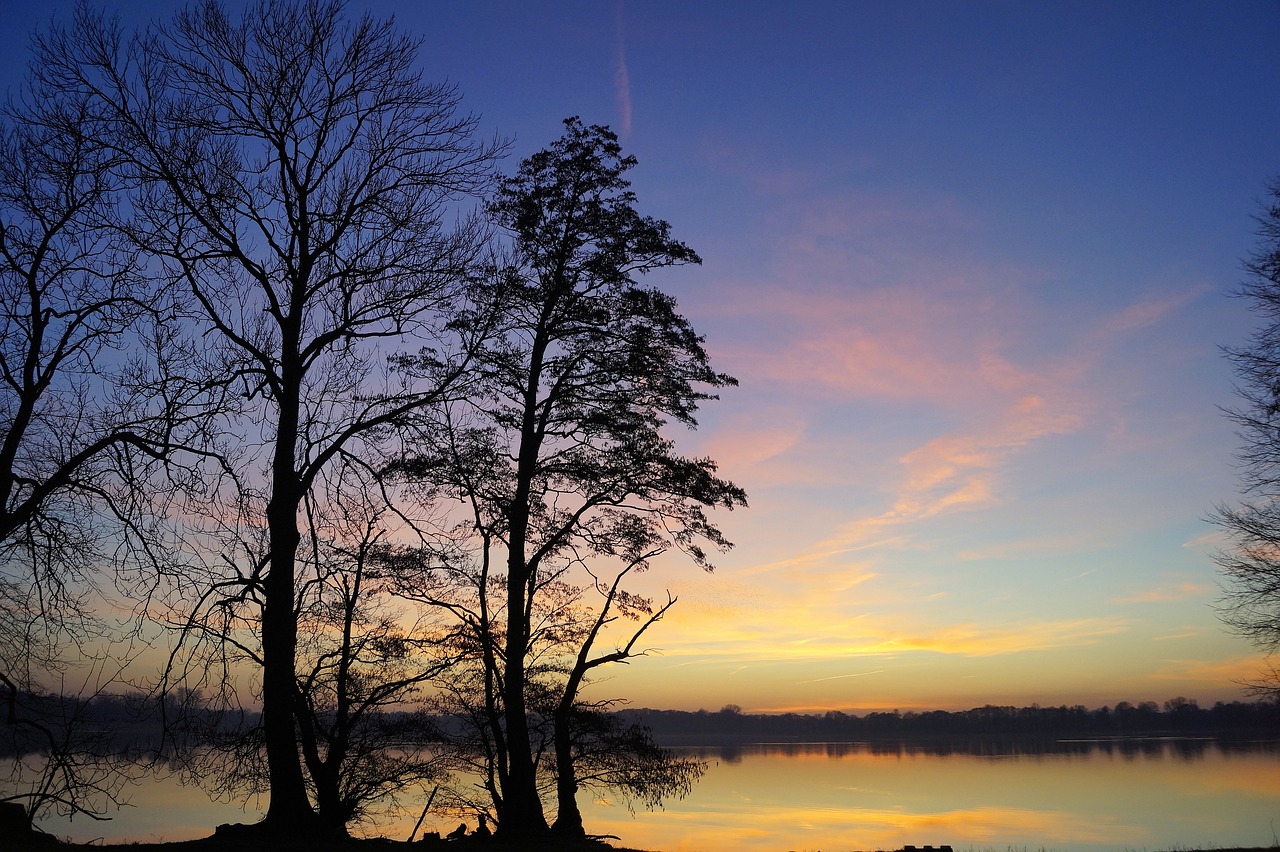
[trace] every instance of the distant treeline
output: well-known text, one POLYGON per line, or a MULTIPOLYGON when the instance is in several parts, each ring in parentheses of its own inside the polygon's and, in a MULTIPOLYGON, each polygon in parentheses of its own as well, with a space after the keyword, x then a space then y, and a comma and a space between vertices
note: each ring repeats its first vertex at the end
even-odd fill
MULTIPOLYGON (((991 747, 1004 754, 1001 741, 1043 742, 1074 738, 1205 736, 1228 738, 1280 738, 1280 701, 1218 703, 1203 709, 1195 701, 1179 697, 1163 702, 1120 703, 1091 710, 1082 705, 1013 707, 989 705, 962 711, 870 712, 860 716, 837 711, 815 714, 747 714, 734 704, 717 711, 630 709, 617 712, 622 721, 648 726, 658 744, 670 746, 712 746, 758 743, 796 743, 907 742, 981 752, 991 747)), ((56 722, 70 739, 109 752, 163 753, 181 741, 190 746, 219 731, 254 726, 259 722, 257 713, 235 714, 218 713, 189 706, 164 715, 143 696, 99 695, 88 701, 76 697, 22 694, 14 705, 28 718, 56 722)), ((48 742, 38 728, 0 725, 0 757, 46 750, 48 742)), ((449 717, 415 713, 401 715, 425 743, 446 735, 454 728, 449 717)))
POLYGON ((734 704, 717 711, 621 710, 622 716, 650 727, 657 742, 668 745, 713 745, 723 743, 838 742, 889 740, 967 740, 977 737, 1006 737, 1048 739, 1079 737, 1234 736, 1280 737, 1280 703, 1270 701, 1218 703, 1203 709, 1193 700, 1178 697, 1159 704, 1149 701, 1136 704, 1125 702, 1092 710, 1084 706, 1022 707, 988 705, 964 711, 872 712, 859 716, 833 710, 822 714, 745 714, 734 704))
POLYGON ((180 707, 171 702, 164 709, 156 702, 141 694, 126 695, 103 693, 87 699, 81 696, 16 692, 4 698, 4 723, 0 724, 0 759, 35 753, 47 753, 51 746, 65 754, 163 757, 179 742, 187 743, 234 727, 256 724, 259 715, 217 712, 200 707, 180 707))

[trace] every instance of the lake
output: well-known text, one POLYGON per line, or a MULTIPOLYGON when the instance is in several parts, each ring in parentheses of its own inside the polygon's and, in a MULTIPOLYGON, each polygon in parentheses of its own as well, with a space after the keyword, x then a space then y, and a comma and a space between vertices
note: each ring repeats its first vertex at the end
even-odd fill
MULTIPOLYGON (((1087 852, 1274 845, 1280 825, 1280 741, 1229 743, 1211 740, 1151 739, 1144 740, 1063 742, 1049 751, 942 751, 909 745, 793 744, 684 749, 709 761, 708 772, 688 798, 670 803, 664 811, 631 813, 619 802, 582 800, 588 832, 617 835, 628 846, 665 852, 713 852, 811 850, 838 852, 949 844, 958 849, 1087 852)), ((49 821, 44 829, 80 840, 172 840, 207 835, 217 822, 253 820, 258 814, 223 805, 210 805, 200 792, 168 782, 139 787, 132 798, 135 805, 107 823, 49 821)), ((382 827, 387 836, 406 839, 414 819, 382 827)), ((443 821, 434 828, 451 829, 457 821, 443 821)))

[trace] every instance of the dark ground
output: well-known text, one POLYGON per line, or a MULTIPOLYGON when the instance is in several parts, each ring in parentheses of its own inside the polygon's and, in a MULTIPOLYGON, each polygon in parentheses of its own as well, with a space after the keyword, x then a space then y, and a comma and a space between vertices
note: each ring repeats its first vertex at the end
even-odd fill
POLYGON ((88 844, 64 843, 49 835, 37 835, 26 838, 0 837, 0 852, 90 852, 97 849, 114 849, 120 852, 640 852, 599 841, 566 842, 563 838, 539 842, 501 843, 491 838, 468 837, 457 840, 429 839, 411 843, 386 839, 355 839, 318 841, 314 839, 269 837, 247 834, 237 834, 230 836, 217 835, 195 840, 154 843, 88 844))
MULTIPOLYGON (((491 839, 431 840, 411 843, 382 839, 351 839, 343 841, 325 841, 237 836, 231 837, 212 836, 202 839, 162 843, 133 843, 103 846, 99 845, 65 844, 49 837, 20 840, 0 837, 0 852, 84 852, 106 848, 127 852, 639 852, 598 841, 587 841, 571 844, 559 839, 540 843, 502 844, 491 839)), ((1214 849, 1210 852, 1278 852, 1280 846, 1267 847, 1214 849)), ((1177 852, 1195 852, 1195 850, 1177 850, 1177 852)))

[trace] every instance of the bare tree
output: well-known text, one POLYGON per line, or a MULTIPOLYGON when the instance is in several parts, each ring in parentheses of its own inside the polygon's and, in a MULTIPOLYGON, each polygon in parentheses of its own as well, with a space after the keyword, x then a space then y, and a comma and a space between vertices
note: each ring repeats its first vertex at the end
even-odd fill
MULTIPOLYGON (((331 830, 396 813, 406 792, 440 781, 444 774, 441 739, 427 710, 436 680, 454 669, 456 650, 451 623, 441 623, 438 612, 397 597, 395 588, 414 582, 409 564, 383 556, 397 526, 392 511, 366 491, 371 484, 350 476, 330 485, 329 499, 304 505, 306 547, 299 554, 297 680, 295 709, 300 750, 309 778, 318 817, 331 830)), ((268 768, 253 754, 263 736, 260 716, 241 705, 233 657, 262 668, 259 629, 250 607, 239 606, 227 595, 207 595, 208 610, 186 628, 194 644, 202 636, 201 653, 174 661, 175 666, 197 664, 213 674, 187 707, 175 706, 174 720, 186 733, 180 755, 188 776, 220 798, 247 798, 269 788, 268 768)), ((192 673, 186 672, 174 682, 195 683, 192 673)))
POLYGON ((437 397, 463 370, 437 348, 482 233, 473 220, 458 219, 454 202, 484 188, 497 146, 473 142, 474 119, 457 113, 458 95, 452 86, 425 84, 415 66, 419 43, 398 33, 388 21, 346 18, 339 0, 260 0, 237 18, 212 0, 180 12, 167 24, 127 39, 114 23, 79 6, 71 29, 53 29, 39 44, 40 79, 52 88, 84 95, 98 140, 124 163, 120 171, 136 189, 140 220, 129 233, 187 295, 196 332, 218 341, 222 377, 242 394, 238 410, 228 412, 226 428, 238 446, 225 457, 237 488, 216 523, 241 528, 234 540, 252 544, 205 566, 201 593, 189 598, 190 626, 211 612, 247 605, 258 612, 264 747, 271 779, 266 828, 298 832, 316 824, 299 756, 297 689, 299 556, 303 543, 300 511, 334 463, 361 466, 397 418, 437 397), (423 347, 418 384, 397 385, 380 369, 386 345, 423 347))
MULTIPOLYGON (((648 807, 658 807, 666 798, 685 795, 704 769, 703 763, 660 748, 642 726, 621 723, 610 700, 582 701, 578 693, 590 672, 603 665, 643 655, 635 643, 675 602, 673 598, 657 610, 645 599, 621 590, 621 581, 634 565, 624 566, 609 587, 599 581, 587 589, 556 580, 545 583, 533 603, 526 677, 526 705, 529 716, 529 742, 537 772, 537 788, 541 800, 558 802, 557 825, 562 833, 584 835, 575 793, 583 787, 607 790, 648 807), (594 645, 619 618, 638 620, 627 642, 602 653, 594 645)), ((502 779, 508 777, 509 750, 503 724, 501 647, 506 586, 501 576, 490 577, 483 590, 477 583, 485 575, 483 559, 466 560, 444 548, 430 549, 399 549, 387 555, 393 573, 412 571, 400 594, 453 614, 459 628, 450 636, 458 651, 446 677, 435 683, 435 704, 449 777, 443 780, 436 803, 451 811, 491 818, 501 827, 505 806, 502 779)))
MULTIPOLYGON (((1261 241, 1258 251, 1245 265, 1249 277, 1239 293, 1250 302, 1261 323, 1245 346, 1226 350, 1234 364, 1241 407, 1228 413, 1237 424, 1242 445, 1238 453, 1241 485, 1249 499, 1234 507, 1220 506, 1213 518, 1232 540, 1232 547, 1216 557, 1225 580, 1220 612, 1226 624, 1250 639, 1271 658, 1280 647, 1280 437, 1280 180, 1270 186, 1271 204, 1257 219, 1261 241)), ((1250 686, 1259 694, 1280 695, 1280 671, 1271 663, 1250 686)))
POLYGON ((37 118, 11 107, 0 140, 0 401, 0 534, 4 628, 4 670, 25 680, 24 658, 49 663, 50 645, 32 632, 43 625, 75 632, 84 613, 81 603, 96 566, 92 555, 98 543, 94 509, 109 480, 107 456, 121 445, 139 441, 127 422, 103 404, 116 372, 112 351, 136 339, 127 331, 145 313, 131 254, 96 227, 114 201, 106 157, 55 113, 37 118))
MULTIPOLYGON (((576 586, 573 572, 591 560, 617 560, 643 571, 651 554, 675 546, 704 568, 710 568, 705 547, 726 548, 730 545, 706 515, 706 508, 744 505, 744 491, 718 476, 712 460, 679 456, 663 431, 668 418, 693 428, 698 404, 733 379, 712 369, 701 340, 667 294, 638 282, 639 276, 665 267, 699 262, 693 250, 670 237, 667 223, 640 215, 624 175, 634 164, 609 130, 569 119, 562 139, 523 161, 516 175, 504 181, 488 208, 492 219, 509 237, 510 255, 480 283, 477 300, 498 307, 499 328, 478 357, 478 385, 465 403, 444 409, 436 429, 426 432, 418 457, 405 460, 400 469, 468 502, 483 577, 495 576, 489 553, 500 548, 503 589, 500 618, 485 606, 484 636, 502 625, 485 687, 494 686, 500 744, 498 835, 527 836, 548 831, 539 791, 537 747, 530 728, 531 662, 538 648, 536 615, 555 611, 538 603, 555 589, 576 586)), ((579 668, 585 671, 597 664, 589 646, 579 668)), ((623 602, 620 588, 608 598, 616 610, 623 602)), ((581 834, 580 822, 563 830, 581 834)))
POLYGON ((371 817, 371 809, 394 810, 405 791, 441 780, 444 774, 439 735, 427 712, 428 691, 457 666, 451 625, 441 623, 437 611, 413 606, 394 594, 396 588, 415 580, 394 574, 379 556, 387 547, 386 511, 371 501, 352 502, 349 494, 360 491, 347 479, 348 497, 308 510, 312 558, 299 595, 299 622, 306 639, 300 644, 299 715, 302 752, 312 779, 320 817, 338 826, 371 817))
POLYGON ((25 788, 20 777, 0 798, 26 798, 36 816, 42 805, 92 815, 113 802, 120 778, 106 777, 111 755, 101 752, 101 738, 82 736, 79 714, 62 709, 82 706, 88 698, 48 693, 82 681, 95 694, 116 681, 129 659, 129 624, 105 618, 96 606, 113 573, 155 558, 158 540, 144 485, 155 468, 176 464, 175 450, 200 426, 202 388, 171 381, 167 371, 180 361, 162 327, 171 316, 166 292, 147 281, 137 252, 116 226, 129 215, 114 151, 91 138, 89 113, 78 93, 46 89, 36 84, 6 106, 0 126, 0 680, 9 692, 4 717, 14 733, 36 736, 44 773, 25 788), (58 708, 53 716, 41 717, 40 708, 58 708))
POLYGON ((146 744, 118 737, 111 723, 118 723, 120 718, 104 719, 97 716, 98 705, 110 700, 105 690, 120 687, 121 663, 102 657, 82 669, 82 682, 71 684, 66 677, 54 678, 51 688, 40 685, 25 689, 0 672, 0 698, 6 734, 0 744, 0 753, 7 765, 0 802, 11 803, 24 802, 25 833, 34 833, 34 822, 50 814, 108 821, 107 813, 125 804, 127 786, 136 779, 146 744))
MULTIPOLYGON (((525 672, 529 746, 536 771, 539 798, 557 803, 556 832, 572 836, 586 835, 575 796, 582 787, 612 791, 654 808, 670 797, 685 795, 704 770, 703 763, 660 748, 642 726, 623 724, 612 710, 616 700, 583 700, 580 693, 596 668, 646 655, 638 641, 677 601, 671 597, 660 606, 623 588, 623 581, 669 548, 641 524, 631 523, 630 558, 623 560, 610 578, 585 559, 571 560, 541 583, 529 606, 529 639, 525 672), (564 581, 571 569, 591 581, 584 587, 564 581)), ((461 552, 456 543, 469 532, 464 521, 442 535, 436 547, 394 549, 385 555, 389 575, 397 576, 398 594, 451 615, 458 625, 448 641, 456 643, 455 661, 435 688, 451 774, 440 802, 458 811, 483 815, 501 825, 506 809, 504 780, 509 778, 510 748, 504 725, 502 639, 505 635, 505 577, 490 572, 494 553, 481 531, 474 552, 461 552)), ((473 463, 466 468, 471 475, 486 468, 473 463)))

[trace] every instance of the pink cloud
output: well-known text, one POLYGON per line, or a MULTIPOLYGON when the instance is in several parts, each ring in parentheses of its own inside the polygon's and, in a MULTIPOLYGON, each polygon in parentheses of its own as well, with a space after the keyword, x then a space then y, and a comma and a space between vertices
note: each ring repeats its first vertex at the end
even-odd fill
POLYGON ((744 325, 759 327, 733 341, 717 340, 718 355, 739 377, 746 387, 784 384, 789 395, 820 395, 827 398, 865 396, 894 400, 957 401, 982 380, 984 353, 979 326, 991 324, 961 304, 950 311, 929 293, 905 289, 850 293, 833 290, 807 292, 752 288, 731 310, 752 315, 744 325))
POLYGON ((1106 321, 1101 330, 1105 334, 1121 334, 1126 332, 1159 324, 1170 315, 1209 293, 1213 293, 1215 288, 1207 284, 1200 284, 1179 289, 1171 293, 1149 293, 1112 316, 1106 321))
POLYGON ((1070 410, 1053 410, 1042 397, 1029 396, 1012 399, 1004 411, 989 413, 989 419, 977 428, 940 436, 916 447, 899 458, 901 475, 892 492, 890 507, 881 513, 851 521, 811 548, 811 552, 841 552, 883 537, 894 528, 915 523, 946 513, 983 509, 1002 504, 1009 499, 1002 486, 1002 472, 1016 454, 1034 442, 1051 436, 1068 434, 1081 427, 1082 416, 1070 410))
MULTIPOLYGON (((963 257, 927 261, 889 252, 904 263, 895 274, 867 284, 862 273, 884 274, 889 264, 852 244, 863 231, 874 248, 895 245, 891 231, 905 223, 963 231, 969 224, 942 204, 915 212, 891 203, 869 211, 847 201, 825 205, 800 218, 793 234, 778 237, 778 280, 759 285, 735 285, 736 298, 722 309, 740 320, 737 340, 719 345, 716 355, 742 379, 745 394, 770 395, 770 407, 809 425, 803 440, 776 451, 776 432, 761 429, 755 454, 742 446, 743 457, 783 460, 797 476, 814 473, 798 466, 798 455, 827 436, 834 442, 839 419, 849 424, 842 436, 848 456, 860 452, 858 407, 882 423, 886 416, 904 417, 904 436, 937 428, 936 434, 899 453, 896 483, 878 462, 876 488, 890 495, 884 510, 846 523, 805 551, 806 556, 839 553, 884 538, 890 529, 943 514, 989 508, 1009 501, 1005 471, 1036 442, 1111 424, 1124 415, 1108 402, 1114 354, 1126 333, 1165 321, 1203 294, 1203 286, 1142 299, 1116 313, 1074 317, 1074 322, 1056 323, 1033 300, 1027 270, 996 269, 963 257), (1048 326, 1057 335, 1045 344, 1029 336, 1048 326), (898 405, 890 416, 870 406, 898 405)), ((835 452, 829 465, 841 465, 835 452)))
POLYGON ((700 450, 715 458, 722 468, 757 475, 760 467, 802 444, 807 424, 785 409, 741 415, 720 426, 700 450))

